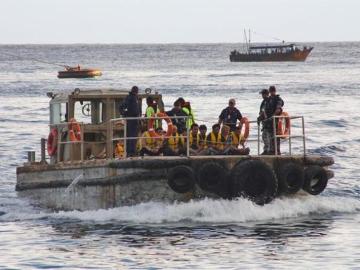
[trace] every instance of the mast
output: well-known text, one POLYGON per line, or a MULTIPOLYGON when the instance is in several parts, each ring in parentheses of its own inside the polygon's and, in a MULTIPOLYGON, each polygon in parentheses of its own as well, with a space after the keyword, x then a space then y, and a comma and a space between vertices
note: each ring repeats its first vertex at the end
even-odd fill
POLYGON ((244 39, 245 37, 246 50, 249 51, 249 44, 248 43, 246 30, 244 28, 244 39))

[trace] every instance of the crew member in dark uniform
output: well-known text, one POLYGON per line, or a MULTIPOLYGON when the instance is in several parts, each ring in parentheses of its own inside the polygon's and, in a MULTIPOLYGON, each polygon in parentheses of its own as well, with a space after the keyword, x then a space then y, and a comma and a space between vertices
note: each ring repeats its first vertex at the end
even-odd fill
MULTIPOLYGON (((275 154, 274 133, 273 119, 271 118, 274 116, 281 115, 282 111, 282 107, 284 106, 284 102, 280 96, 276 94, 276 90, 275 86, 270 86, 269 89, 270 96, 267 103, 265 107, 265 112, 268 120, 266 124, 268 125, 271 130, 271 135, 270 154, 275 154)), ((277 154, 279 155, 281 154, 280 149, 280 138, 277 138, 277 154)), ((275 128, 277 127, 278 123, 278 119, 276 119, 275 124, 275 128)))
POLYGON ((227 108, 223 109, 219 117, 218 123, 221 124, 226 125, 230 127, 230 131, 235 131, 237 124, 237 120, 239 120, 239 122, 242 118, 242 116, 240 112, 235 106, 236 103, 234 98, 233 100, 233 98, 229 100, 229 105, 227 108))
POLYGON ((272 124, 271 120, 265 121, 268 117, 267 118, 266 111, 267 105, 269 101, 269 93, 268 89, 263 89, 258 93, 261 94, 263 99, 260 106, 259 115, 257 120, 259 125, 261 121, 262 127, 262 137, 264 145, 262 155, 266 155, 270 154, 271 150, 270 151, 271 145, 271 140, 273 136, 272 127, 271 129, 272 124))
MULTIPOLYGON (((129 94, 126 98, 124 102, 120 107, 120 114, 126 117, 140 117, 141 113, 140 108, 138 97, 139 90, 137 86, 133 86, 129 94)), ((126 123, 127 132, 126 137, 138 137, 139 125, 139 119, 133 119, 131 120, 127 120, 126 123)), ((136 152, 136 145, 137 139, 126 139, 126 146, 127 156, 134 156, 136 152)))

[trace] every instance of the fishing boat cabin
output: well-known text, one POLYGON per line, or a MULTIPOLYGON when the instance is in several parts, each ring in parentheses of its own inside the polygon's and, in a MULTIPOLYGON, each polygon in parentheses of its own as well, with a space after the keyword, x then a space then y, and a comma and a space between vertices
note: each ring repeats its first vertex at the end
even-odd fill
MULTIPOLYGON (((124 90, 105 89, 89 90, 81 90, 77 87, 72 93, 59 93, 55 94, 49 91, 48 95, 51 99, 50 104, 50 133, 47 142, 47 148, 51 164, 62 162, 78 160, 86 160, 99 158, 110 159, 114 157, 114 146, 117 144, 115 138, 124 138, 124 121, 120 120, 113 120, 120 118, 119 107, 128 95, 128 91, 124 90)), ((163 109, 162 95, 156 93, 151 93, 151 89, 147 89, 146 93, 138 94, 140 110, 145 106, 146 97, 151 96, 158 105, 159 109, 163 109)))

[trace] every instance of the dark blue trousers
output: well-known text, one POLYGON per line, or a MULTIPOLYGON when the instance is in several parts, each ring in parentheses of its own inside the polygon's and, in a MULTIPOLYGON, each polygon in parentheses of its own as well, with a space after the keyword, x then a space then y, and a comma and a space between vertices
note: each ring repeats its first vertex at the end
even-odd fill
MULTIPOLYGON (((138 120, 127 120, 127 137, 137 137, 138 135, 138 120)), ((128 156, 132 156, 135 155, 136 151, 136 147, 137 139, 127 139, 126 142, 126 148, 127 154, 128 156)))

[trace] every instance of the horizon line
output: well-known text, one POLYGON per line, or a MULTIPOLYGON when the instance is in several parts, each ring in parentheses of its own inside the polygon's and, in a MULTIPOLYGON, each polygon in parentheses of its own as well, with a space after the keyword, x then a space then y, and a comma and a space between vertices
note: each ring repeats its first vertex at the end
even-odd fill
MULTIPOLYGON (((0 46, 23 45, 178 45, 185 44, 183 45, 198 44, 247 44, 244 42, 135 42, 131 43, 111 42, 93 42, 95 43, 87 42, 81 42, 59 43, 51 43, 53 42, 47 43, 1 43, 0 41, 0 46)), ((347 43, 360 42, 359 40, 346 40, 344 41, 285 41, 285 43, 300 43, 298 44, 305 43, 347 43)), ((258 41, 260 42, 250 42, 254 44, 263 43, 271 44, 274 43, 283 43, 274 41, 268 42, 258 41)))

